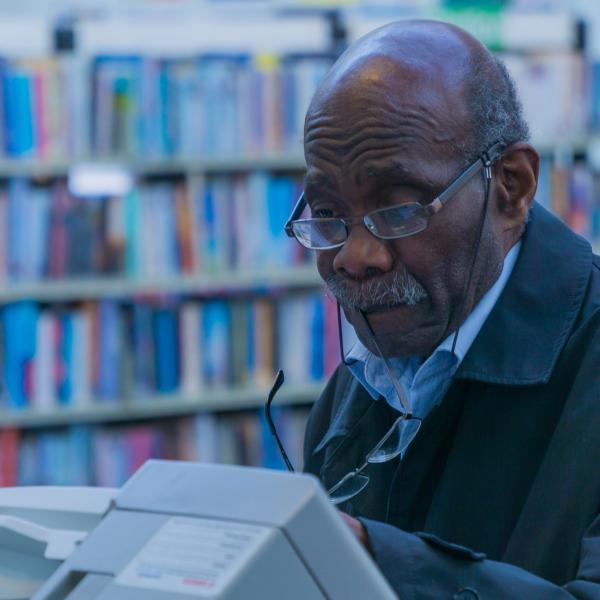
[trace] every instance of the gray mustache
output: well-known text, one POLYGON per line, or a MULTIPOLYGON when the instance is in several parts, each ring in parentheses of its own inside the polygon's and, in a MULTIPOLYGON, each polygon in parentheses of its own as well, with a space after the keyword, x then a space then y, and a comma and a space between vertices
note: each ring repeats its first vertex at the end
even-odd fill
POLYGON ((325 282, 329 291, 340 304, 347 308, 368 312, 375 309, 388 308, 400 305, 412 306, 427 298, 428 294, 422 285, 407 271, 395 272, 393 278, 386 280, 371 278, 359 283, 334 273, 327 276, 325 282))

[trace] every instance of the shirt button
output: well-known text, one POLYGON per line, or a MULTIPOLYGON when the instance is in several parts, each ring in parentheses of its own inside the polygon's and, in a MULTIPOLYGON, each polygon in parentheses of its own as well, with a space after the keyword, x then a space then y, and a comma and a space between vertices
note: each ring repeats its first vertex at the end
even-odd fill
POLYGON ((462 588, 455 593, 452 600, 479 600, 480 596, 476 591, 471 588, 462 588))

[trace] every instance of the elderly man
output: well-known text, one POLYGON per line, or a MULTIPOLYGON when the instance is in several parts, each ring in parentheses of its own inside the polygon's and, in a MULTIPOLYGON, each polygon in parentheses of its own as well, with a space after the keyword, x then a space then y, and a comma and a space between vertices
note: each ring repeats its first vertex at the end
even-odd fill
POLYGON ((534 202, 540 157, 531 145, 513 84, 504 67, 478 41, 456 27, 430 21, 407 21, 388 25, 359 40, 335 64, 310 104, 305 126, 306 186, 287 228, 304 245, 317 251, 318 270, 360 339, 350 350, 311 412, 306 436, 305 469, 317 475, 401 598, 600 598, 600 306, 600 261, 585 242, 534 202))

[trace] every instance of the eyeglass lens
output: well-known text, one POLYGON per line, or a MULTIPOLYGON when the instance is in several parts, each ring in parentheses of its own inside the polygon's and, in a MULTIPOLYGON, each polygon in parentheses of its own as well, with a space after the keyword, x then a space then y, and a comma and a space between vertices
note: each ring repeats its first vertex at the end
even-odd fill
POLYGON ((330 501, 335 505, 345 502, 358 494, 369 484, 369 477, 361 473, 368 464, 381 463, 389 461, 403 454, 417 434, 421 425, 421 420, 413 417, 407 419, 401 415, 374 448, 369 452, 363 465, 346 475, 328 490, 330 501))
POLYGON ((423 206, 417 203, 411 203, 392 207, 379 209, 366 215, 364 221, 370 231, 379 237, 384 238, 396 238, 414 234, 419 232, 426 228, 428 219, 427 214, 423 206))
MULTIPOLYGON (((364 222, 367 227, 375 236, 385 239, 392 239, 415 234, 426 228, 428 220, 427 214, 423 206, 417 203, 410 203, 376 210, 364 216, 364 222)), ((347 237, 347 228, 343 219, 328 218, 326 219, 304 219, 293 222, 292 229, 298 241, 307 248, 314 249, 322 249, 333 248, 343 244, 347 237)))
POLYGON ((319 249, 332 248, 343 244, 347 236, 346 226, 341 219, 307 219, 292 223, 292 229, 297 240, 304 246, 310 249, 319 249))

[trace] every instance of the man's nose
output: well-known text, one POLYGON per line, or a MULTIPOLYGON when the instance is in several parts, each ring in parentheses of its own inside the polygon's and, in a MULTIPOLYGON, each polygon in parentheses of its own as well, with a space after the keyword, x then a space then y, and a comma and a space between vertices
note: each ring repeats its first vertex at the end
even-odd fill
POLYGON ((388 272, 393 267, 393 258, 386 241, 375 237, 361 224, 354 224, 350 229, 347 240, 337 253, 333 262, 333 267, 336 272, 342 271, 355 278, 364 278, 375 269, 381 272, 388 272))

